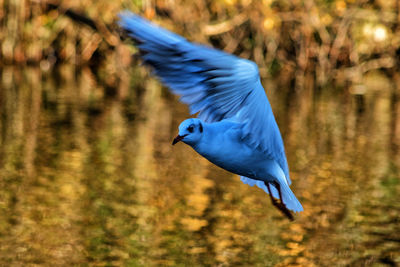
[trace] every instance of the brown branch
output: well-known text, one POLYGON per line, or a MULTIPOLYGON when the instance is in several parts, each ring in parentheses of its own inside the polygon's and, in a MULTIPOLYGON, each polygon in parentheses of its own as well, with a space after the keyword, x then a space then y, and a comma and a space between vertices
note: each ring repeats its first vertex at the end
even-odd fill
POLYGON ((92 19, 80 13, 69 8, 65 8, 59 4, 57 3, 51 3, 47 2, 46 4, 47 8, 47 12, 51 11, 52 10, 57 10, 62 14, 63 14, 68 17, 77 22, 82 23, 88 26, 94 30, 97 31, 99 30, 96 22, 92 19))
POLYGON ((249 19, 247 15, 242 13, 235 16, 235 17, 230 20, 222 22, 217 24, 211 25, 206 25, 203 30, 203 34, 209 36, 214 35, 218 35, 229 31, 236 27, 238 27, 249 19))
POLYGON ((62 14, 63 14, 71 19, 76 22, 81 23, 88 26, 98 33, 100 33, 103 38, 110 47, 115 47, 118 43, 117 34, 113 33, 108 29, 112 27, 106 25, 102 22, 94 20, 95 19, 90 18, 83 14, 70 8, 64 8, 60 3, 55 3, 47 2, 46 5, 48 12, 52 10, 58 10, 62 14))

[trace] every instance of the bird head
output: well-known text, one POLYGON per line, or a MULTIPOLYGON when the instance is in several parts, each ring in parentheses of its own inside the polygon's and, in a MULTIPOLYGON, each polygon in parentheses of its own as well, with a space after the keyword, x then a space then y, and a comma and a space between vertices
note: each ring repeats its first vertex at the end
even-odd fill
POLYGON ((177 137, 173 140, 172 145, 174 145, 178 142, 181 141, 187 144, 192 146, 196 144, 201 138, 203 134, 203 125, 201 121, 199 119, 195 118, 191 118, 182 122, 179 127, 179 133, 177 137))

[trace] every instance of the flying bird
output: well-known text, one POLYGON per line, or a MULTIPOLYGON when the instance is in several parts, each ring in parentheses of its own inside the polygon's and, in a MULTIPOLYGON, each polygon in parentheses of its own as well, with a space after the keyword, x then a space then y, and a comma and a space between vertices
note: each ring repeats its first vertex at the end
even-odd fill
POLYGON ((272 202, 284 215, 293 220, 293 212, 303 211, 303 207, 289 187, 291 183, 283 141, 271 108, 260 79, 257 65, 253 62, 204 45, 195 44, 178 35, 160 27, 139 16, 128 11, 119 14, 120 19, 119 24, 137 44, 143 62, 152 67, 154 74, 176 94, 180 96, 180 100, 189 106, 191 114, 197 114, 197 118, 190 118, 183 121, 179 127, 179 134, 173 141, 173 145, 181 141, 190 146, 198 153, 214 164, 228 171, 241 176, 241 181, 251 186, 256 185, 268 193, 272 202))

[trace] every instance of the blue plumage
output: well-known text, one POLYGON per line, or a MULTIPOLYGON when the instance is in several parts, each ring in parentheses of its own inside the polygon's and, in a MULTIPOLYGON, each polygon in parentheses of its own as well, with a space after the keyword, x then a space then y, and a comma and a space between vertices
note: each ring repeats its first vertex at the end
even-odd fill
MULTIPOLYGON (((294 211, 302 211, 302 207, 289 188, 290 181, 289 172, 282 139, 268 100, 260 81, 258 67, 252 62, 203 45, 190 43, 185 38, 157 26, 140 17, 129 12, 122 12, 120 16, 120 24, 137 43, 144 63, 152 66, 155 74, 175 93, 181 96, 181 101, 189 105, 191 114, 198 113, 200 123, 205 129, 194 144, 189 140, 194 133, 188 131, 186 136, 180 140, 190 145, 198 152, 217 165, 242 176, 242 181, 250 185, 255 184, 268 193, 268 187, 270 183, 273 196, 278 199, 280 190, 286 207, 294 211), (211 144, 214 140, 206 140, 207 132, 216 131, 216 135, 221 136, 219 141, 230 145, 223 148, 229 152, 246 158, 244 162, 249 166, 242 166, 240 160, 235 166, 225 163, 222 155, 227 156, 219 149, 210 149, 216 154, 211 154, 205 150, 204 144, 211 144), (222 121, 231 121, 229 130, 223 130, 231 133, 228 137, 222 130, 217 133, 222 121), (256 175, 250 171, 253 164, 255 169, 261 167, 256 175), (263 158, 263 162, 257 157, 263 158)), ((180 131, 180 136, 184 135, 185 130, 180 131)), ((235 158, 230 160, 236 162, 235 158)))

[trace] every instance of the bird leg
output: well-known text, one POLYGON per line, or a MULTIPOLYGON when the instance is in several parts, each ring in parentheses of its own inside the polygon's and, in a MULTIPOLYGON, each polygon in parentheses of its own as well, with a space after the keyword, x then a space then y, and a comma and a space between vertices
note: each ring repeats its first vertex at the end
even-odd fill
POLYGON ((284 205, 283 200, 281 192, 279 183, 278 183, 274 181, 273 184, 277 189, 279 194, 280 199, 279 203, 272 195, 272 194, 269 183, 268 182, 264 182, 267 187, 272 204, 280 210, 289 220, 293 221, 294 219, 294 218, 291 212, 287 208, 285 204, 284 205))

